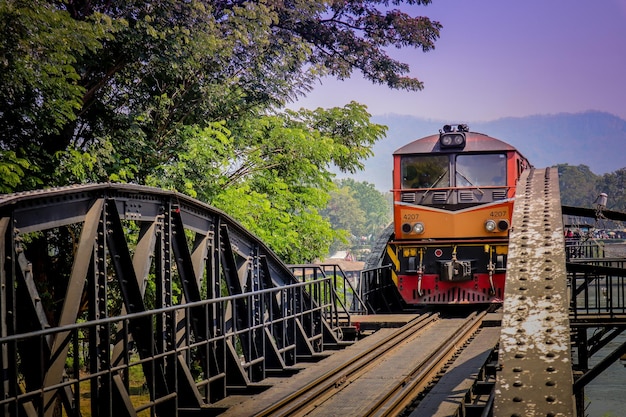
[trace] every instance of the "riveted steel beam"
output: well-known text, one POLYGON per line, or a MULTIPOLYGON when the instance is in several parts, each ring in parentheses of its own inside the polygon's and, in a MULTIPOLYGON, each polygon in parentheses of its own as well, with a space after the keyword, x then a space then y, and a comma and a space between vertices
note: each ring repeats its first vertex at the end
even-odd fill
POLYGON ((499 347, 500 368, 497 373, 494 409, 494 416, 574 416, 575 410, 570 343, 570 333, 562 219, 557 169, 531 169, 523 174, 518 185, 511 229, 501 336, 499 347))
POLYGON ((315 287, 297 281, 290 270, 257 238, 219 210, 175 192, 125 184, 92 184, 0 196, 0 281, 0 362, 4 377, 1 384, 0 412, 7 416, 64 414, 77 415, 88 400, 92 416, 134 416, 147 411, 156 416, 174 416, 182 412, 204 412, 207 406, 225 397, 232 387, 254 387, 252 382, 265 377, 265 370, 280 371, 297 361, 297 357, 316 353, 322 340, 322 302, 306 292, 315 287))

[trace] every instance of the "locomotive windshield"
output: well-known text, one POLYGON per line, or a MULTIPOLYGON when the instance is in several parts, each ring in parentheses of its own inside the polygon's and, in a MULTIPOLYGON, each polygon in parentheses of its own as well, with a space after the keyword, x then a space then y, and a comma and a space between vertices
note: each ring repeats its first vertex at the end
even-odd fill
POLYGON ((506 186, 506 154, 463 154, 456 157, 456 186, 506 186))
POLYGON ((411 156, 403 157, 401 162, 402 176, 402 188, 441 188, 450 186, 449 163, 450 165, 449 155, 422 155, 420 156, 411 156))
POLYGON ((410 188, 444 188, 454 186, 462 187, 497 186, 506 186, 506 156, 503 152, 496 154, 457 154, 435 155, 415 155, 403 157, 401 161, 402 179, 401 187, 405 189, 410 188), (452 180, 449 173, 451 164, 454 168, 455 175, 452 180))

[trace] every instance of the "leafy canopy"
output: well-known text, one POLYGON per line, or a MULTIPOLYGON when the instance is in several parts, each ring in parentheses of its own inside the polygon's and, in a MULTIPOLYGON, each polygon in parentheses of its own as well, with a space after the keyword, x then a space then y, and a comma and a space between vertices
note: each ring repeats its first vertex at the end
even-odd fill
POLYGON ((312 259, 336 234, 318 212, 325 207, 332 181, 331 166, 355 173, 370 154, 373 143, 384 135, 384 128, 371 123, 364 107, 352 102, 343 108, 279 112, 291 100, 307 93, 315 81, 324 76, 347 78, 356 70, 372 81, 405 90, 421 90, 422 82, 407 75, 409 67, 387 55, 390 47, 411 47, 427 51, 433 48, 442 25, 425 17, 413 17, 396 9, 399 4, 426 5, 430 0, 291 1, 191 0, 119 1, 91 0, 0 0, 0 139, 2 191, 19 191, 43 184, 50 186, 80 182, 127 181, 171 187, 227 209, 259 234, 275 240, 267 242, 290 260, 300 248, 305 259, 312 259))
POLYGON ((312 261, 326 252, 331 242, 342 234, 320 214, 327 207, 330 191, 334 189, 332 166, 338 166, 347 171, 353 172, 361 166, 361 160, 371 155, 371 146, 384 135, 386 128, 369 122, 369 115, 363 106, 356 103, 350 103, 342 108, 292 111, 243 121, 231 131, 225 129, 222 123, 202 130, 187 129, 179 136, 181 151, 170 161, 158 167, 146 180, 149 185, 180 190, 220 208, 236 218, 265 241, 288 262, 312 261))

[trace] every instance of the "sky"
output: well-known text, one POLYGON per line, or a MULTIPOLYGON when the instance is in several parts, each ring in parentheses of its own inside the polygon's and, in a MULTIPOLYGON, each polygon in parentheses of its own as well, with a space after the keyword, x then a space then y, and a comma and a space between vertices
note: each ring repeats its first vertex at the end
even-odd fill
POLYGON ((607 112, 626 120, 626 0, 529 0, 519 1, 491 0, 434 0, 429 6, 402 6, 402 10, 413 16, 426 16, 441 23, 443 27, 433 50, 426 52, 411 48, 388 51, 393 57, 411 66, 410 74, 425 83, 424 89, 416 92, 397 91, 365 80, 356 72, 346 81, 325 78, 304 98, 289 107, 308 108, 343 106, 352 100, 365 104, 372 115, 395 114, 410 115, 428 119, 460 122, 489 121, 505 117, 520 117, 541 114, 576 113, 591 110, 607 112))

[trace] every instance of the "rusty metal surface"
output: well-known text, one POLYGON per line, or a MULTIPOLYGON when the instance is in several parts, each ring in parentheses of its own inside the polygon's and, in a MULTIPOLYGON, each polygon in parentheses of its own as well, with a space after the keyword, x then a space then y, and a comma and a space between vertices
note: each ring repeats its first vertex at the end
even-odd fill
POLYGON ((497 375, 494 409, 494 416, 575 416, 571 358, 565 257, 563 241, 563 230, 557 169, 528 170, 520 179, 513 216, 513 227, 511 231, 502 328, 499 351, 500 368, 497 375))

